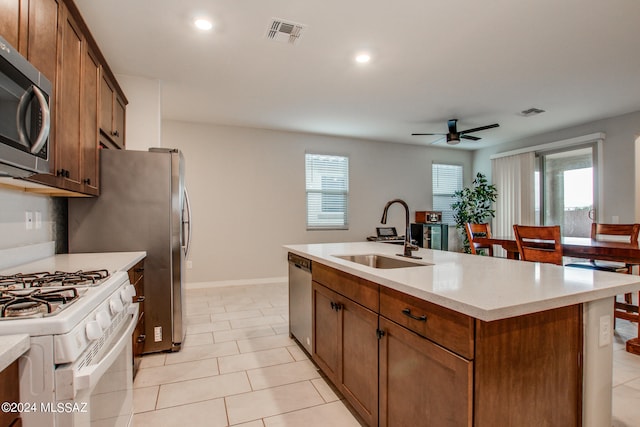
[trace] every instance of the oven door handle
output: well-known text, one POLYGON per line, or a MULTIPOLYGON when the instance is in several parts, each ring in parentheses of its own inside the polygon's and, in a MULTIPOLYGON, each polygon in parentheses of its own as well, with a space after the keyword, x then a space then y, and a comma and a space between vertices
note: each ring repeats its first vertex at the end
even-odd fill
POLYGON ((123 334, 111 350, 96 364, 84 367, 78 370, 74 375, 74 392, 76 393, 81 390, 94 388, 104 374, 114 362, 131 339, 131 337, 136 325, 138 316, 138 304, 133 304, 130 308, 129 312, 133 315, 125 329, 123 334))

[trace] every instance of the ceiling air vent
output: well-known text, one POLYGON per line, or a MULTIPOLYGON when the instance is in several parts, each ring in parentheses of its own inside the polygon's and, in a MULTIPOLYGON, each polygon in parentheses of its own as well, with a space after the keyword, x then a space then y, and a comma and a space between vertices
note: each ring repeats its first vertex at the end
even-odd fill
POLYGON ((301 36, 304 27, 303 25, 291 22, 287 22, 281 19, 275 18, 271 23, 270 27, 267 33, 267 38, 274 41, 292 44, 296 44, 301 36))
POLYGON ((528 109, 527 109, 520 112, 520 115, 524 117, 528 117, 540 114, 545 112, 545 110, 540 109, 533 107, 528 109))

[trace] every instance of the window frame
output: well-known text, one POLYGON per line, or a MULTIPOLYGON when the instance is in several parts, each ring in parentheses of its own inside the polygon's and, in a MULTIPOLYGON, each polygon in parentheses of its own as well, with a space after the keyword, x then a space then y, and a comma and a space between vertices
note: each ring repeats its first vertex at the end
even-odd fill
POLYGON ((306 231, 333 230, 349 230, 349 203, 350 159, 348 155, 310 151, 305 152, 305 177, 306 231), (336 173, 343 172, 342 175, 335 175, 334 178, 342 182, 342 188, 324 188, 325 178, 331 175, 325 175, 320 172, 317 174, 315 184, 320 183, 321 189, 313 188, 314 182, 309 181, 310 174, 314 173, 310 169, 310 159, 314 158, 318 159, 323 157, 330 158, 335 158, 344 162, 346 166, 333 169, 330 168, 325 171, 336 173), (335 202, 340 196, 344 197, 344 208, 342 214, 342 218, 340 222, 336 222, 337 216, 332 214, 341 213, 335 211, 335 202), (324 213, 334 218, 327 218, 324 223, 316 217, 316 221, 309 221, 315 215, 320 215, 324 213), (320 195, 320 201, 313 201, 309 195, 320 195), (320 213, 313 213, 314 203, 316 208, 320 208, 320 213), (328 210, 324 210, 325 206, 328 210))
POLYGON ((432 209, 435 211, 442 211, 442 224, 455 225, 455 221, 453 218, 453 209, 451 209, 451 204, 455 201, 454 196, 455 191, 461 191, 464 187, 464 166, 460 164, 454 163, 432 162, 432 209), (438 166, 442 166, 459 168, 459 176, 455 178, 459 179, 459 187, 450 193, 448 192, 436 192, 436 181, 434 175, 438 166), (446 209, 436 203, 436 195, 441 197, 449 195, 451 202, 447 205, 446 209))

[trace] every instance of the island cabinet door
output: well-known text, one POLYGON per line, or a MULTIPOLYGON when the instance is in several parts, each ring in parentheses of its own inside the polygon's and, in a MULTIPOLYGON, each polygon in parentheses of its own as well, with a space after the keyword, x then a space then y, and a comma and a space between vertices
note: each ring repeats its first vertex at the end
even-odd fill
POLYGON ((397 427, 412 426, 435 427, 472 427, 473 362, 465 359, 389 320, 380 315, 380 330, 384 333, 380 340, 380 385, 380 414, 379 423, 380 427, 397 427))
POLYGON ((378 314, 313 281, 313 359, 369 426, 376 426, 378 422, 378 314))
POLYGON ((339 353, 339 342, 341 341, 339 319, 339 312, 335 309, 335 305, 340 296, 334 292, 315 282, 312 283, 313 318, 313 339, 312 343, 313 359, 332 382, 337 385, 338 383, 338 374, 341 370, 339 353))

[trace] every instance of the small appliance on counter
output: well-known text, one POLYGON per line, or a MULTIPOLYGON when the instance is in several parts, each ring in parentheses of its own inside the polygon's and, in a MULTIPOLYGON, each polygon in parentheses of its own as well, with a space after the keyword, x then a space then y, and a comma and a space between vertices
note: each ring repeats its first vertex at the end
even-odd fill
POLYGON ((442 211, 415 211, 415 223, 442 223, 442 211))
POLYGON ((375 241, 380 242, 391 243, 404 244, 405 235, 399 236, 398 235, 395 227, 376 227, 376 235, 367 237, 367 241, 375 241))

